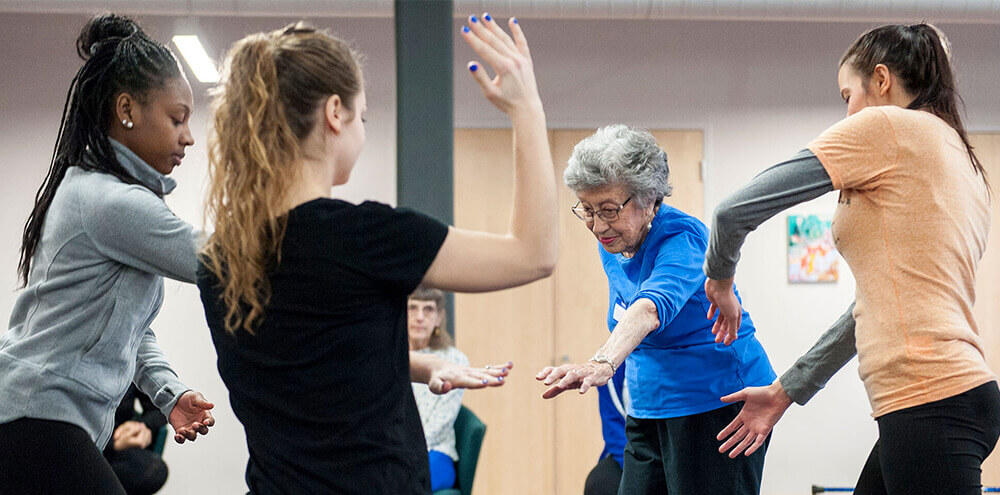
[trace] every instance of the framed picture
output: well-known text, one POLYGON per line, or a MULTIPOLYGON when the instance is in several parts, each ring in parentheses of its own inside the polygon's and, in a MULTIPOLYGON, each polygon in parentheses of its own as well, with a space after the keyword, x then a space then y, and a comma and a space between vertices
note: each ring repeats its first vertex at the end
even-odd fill
POLYGON ((831 229, 832 215, 788 215, 788 281, 794 283, 816 283, 837 282, 839 275, 839 255, 834 245, 831 229))

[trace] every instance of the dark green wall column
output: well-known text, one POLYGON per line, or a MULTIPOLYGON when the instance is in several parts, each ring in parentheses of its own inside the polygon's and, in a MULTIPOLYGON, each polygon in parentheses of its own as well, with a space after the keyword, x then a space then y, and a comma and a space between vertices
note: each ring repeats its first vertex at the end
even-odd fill
MULTIPOLYGON (((424 212, 448 224, 453 223, 453 52, 452 0, 395 0, 397 123, 397 204, 424 212)), ((448 321, 453 322, 453 298, 448 295, 448 321)), ((454 326, 449 324, 449 330, 454 334, 454 326)))

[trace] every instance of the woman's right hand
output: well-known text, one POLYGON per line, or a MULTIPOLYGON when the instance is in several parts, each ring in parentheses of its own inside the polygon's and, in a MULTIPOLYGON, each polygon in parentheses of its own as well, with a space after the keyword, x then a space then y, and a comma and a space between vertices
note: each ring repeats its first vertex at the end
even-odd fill
POLYGON ((556 367, 549 366, 542 369, 535 378, 550 387, 542 394, 542 398, 547 399, 553 398, 565 391, 569 390, 578 389, 581 395, 591 388, 605 385, 613 376, 614 372, 610 364, 589 361, 581 364, 569 364, 556 367))
POLYGON ((532 61, 526 39, 516 19, 512 17, 507 21, 512 35, 506 33, 488 13, 481 19, 471 15, 467 20, 466 25, 462 27, 462 36, 475 52, 493 68, 497 76, 491 79, 484 68, 478 61, 470 61, 467 66, 475 80, 479 83, 485 97, 502 111, 512 117, 519 111, 542 111, 542 106, 537 89, 532 61))

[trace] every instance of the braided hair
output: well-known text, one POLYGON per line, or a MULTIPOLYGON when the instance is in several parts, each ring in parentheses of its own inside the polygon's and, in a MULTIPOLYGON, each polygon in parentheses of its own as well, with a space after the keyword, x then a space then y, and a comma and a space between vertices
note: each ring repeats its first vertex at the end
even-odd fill
POLYGON ((128 184, 140 184, 118 161, 111 145, 108 131, 114 120, 114 103, 118 95, 127 92, 142 103, 151 89, 162 88, 169 80, 181 76, 181 70, 177 60, 165 45, 149 37, 133 19, 113 13, 94 15, 83 28, 76 42, 76 51, 84 62, 71 82, 65 102, 55 145, 48 172, 35 196, 34 206, 25 224, 18 267, 18 277, 22 287, 26 285, 33 257, 40 240, 46 214, 68 168, 73 165, 110 174, 128 184))

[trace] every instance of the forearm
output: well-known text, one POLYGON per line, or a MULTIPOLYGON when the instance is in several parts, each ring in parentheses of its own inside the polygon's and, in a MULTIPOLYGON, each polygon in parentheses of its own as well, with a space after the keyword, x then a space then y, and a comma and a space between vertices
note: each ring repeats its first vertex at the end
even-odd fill
POLYGON ((809 150, 802 150, 791 158, 762 172, 749 183, 725 199, 715 210, 704 269, 706 275, 713 280, 733 279, 742 246, 747 235, 765 221, 783 210, 800 203, 814 199, 834 189, 830 177, 818 159, 809 150))
POLYGON ((151 329, 147 328, 141 339, 136 358, 136 368, 133 381, 137 388, 149 397, 157 408, 167 417, 182 394, 190 389, 181 382, 167 360, 162 350, 159 346, 151 329))
POLYGON ((855 321, 853 317, 854 303, 848 309, 820 338, 807 353, 798 359, 779 379, 784 390, 793 401, 801 405, 806 404, 818 391, 824 387, 831 377, 856 355, 855 334, 855 321))
POLYGON ((558 231, 557 196, 554 171, 543 109, 540 102, 530 107, 511 111, 514 145, 514 172, 513 205, 509 234, 518 241, 519 250, 527 261, 546 271, 552 271, 558 255, 558 231))
POLYGON ((415 383, 420 383, 427 384, 430 380, 432 373, 445 362, 434 355, 410 351, 409 355, 410 361, 410 369, 411 381, 415 383))
POLYGON ((604 355, 613 361, 616 367, 620 366, 631 352, 652 332, 659 328, 660 324, 655 304, 648 299, 640 298, 633 303, 625 313, 604 345, 597 351, 596 355, 604 355))

